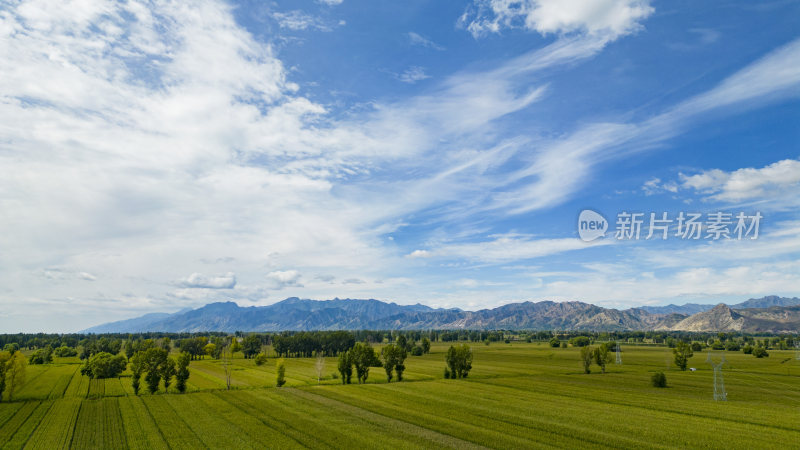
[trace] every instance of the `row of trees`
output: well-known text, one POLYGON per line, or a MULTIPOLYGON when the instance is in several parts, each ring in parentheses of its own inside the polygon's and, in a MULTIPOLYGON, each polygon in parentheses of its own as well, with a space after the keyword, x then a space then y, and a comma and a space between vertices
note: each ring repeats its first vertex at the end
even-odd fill
POLYGON ((609 347, 605 342, 596 348, 588 346, 581 347, 580 356, 584 372, 587 374, 591 373, 591 367, 593 363, 599 365, 602 373, 605 373, 606 367, 611 361, 611 356, 609 347))
POLYGON ((130 360, 130 366, 132 374, 132 385, 135 395, 139 395, 141 375, 144 375, 148 390, 151 394, 157 392, 162 381, 167 392, 174 376, 176 383, 176 389, 181 393, 186 391, 186 383, 190 374, 188 367, 192 357, 186 352, 181 353, 176 359, 171 357, 164 348, 154 347, 145 351, 135 353, 130 360))
POLYGON ((4 393, 8 391, 8 397, 9 401, 13 400, 14 393, 25 383, 26 375, 26 370, 28 363, 27 358, 23 355, 21 351, 17 350, 12 352, 6 351, 0 352, 0 402, 2 402, 4 393))

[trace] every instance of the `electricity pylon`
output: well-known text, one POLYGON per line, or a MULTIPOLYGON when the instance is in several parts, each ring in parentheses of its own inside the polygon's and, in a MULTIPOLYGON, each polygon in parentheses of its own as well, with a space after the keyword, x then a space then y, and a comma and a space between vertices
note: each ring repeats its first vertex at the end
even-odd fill
POLYGON ((719 363, 714 363, 711 356, 711 352, 708 352, 707 361, 712 367, 714 371, 714 401, 727 401, 727 394, 724 387, 724 383, 722 371, 722 366, 727 362, 723 353, 719 363))
MULTIPOLYGON (((616 364, 621 365, 622 363, 621 355, 620 344, 618 340, 616 343, 616 364)), ((800 349, 798 353, 799 355, 800 353, 800 349)))
POLYGON ((795 343, 796 353, 795 358, 798 360, 800 360, 800 337, 796 338, 795 339, 795 343))

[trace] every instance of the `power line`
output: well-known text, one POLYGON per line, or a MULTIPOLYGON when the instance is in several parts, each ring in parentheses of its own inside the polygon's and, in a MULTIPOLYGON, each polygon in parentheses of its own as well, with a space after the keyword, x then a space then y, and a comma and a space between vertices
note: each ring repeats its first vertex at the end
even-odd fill
POLYGON ((713 363, 711 352, 708 352, 707 357, 707 361, 712 367, 714 371, 714 394, 713 396, 715 401, 727 401, 727 392, 725 391, 722 368, 726 361, 724 352, 719 363, 713 363))

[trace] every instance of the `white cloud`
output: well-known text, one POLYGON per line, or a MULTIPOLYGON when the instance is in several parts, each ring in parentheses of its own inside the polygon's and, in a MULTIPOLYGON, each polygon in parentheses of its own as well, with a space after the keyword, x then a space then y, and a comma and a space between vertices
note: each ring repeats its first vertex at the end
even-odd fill
POLYGON ((269 288, 279 290, 289 287, 303 287, 299 282, 301 275, 297 270, 287 270, 285 271, 275 271, 271 272, 266 275, 269 284, 269 288))
POLYGON ((678 185, 675 181, 670 181, 662 183, 661 179, 655 177, 643 183, 642 189, 647 196, 657 194, 663 192, 678 193, 678 185))
POLYGON ((405 256, 412 258, 426 258, 431 256, 431 255, 430 251, 418 249, 405 256))
POLYGON ((430 78, 430 76, 425 73, 424 68, 417 66, 412 66, 397 76, 398 80, 399 80, 405 83, 413 84, 419 81, 430 78))
POLYGON ((492 263, 503 263, 541 257, 574 250, 580 250, 592 247, 613 244, 611 240, 603 239, 588 243, 575 238, 543 239, 535 239, 529 236, 509 235, 502 235, 486 241, 463 243, 444 244, 433 248, 420 255, 421 250, 417 250, 408 257, 430 257, 448 259, 462 259, 475 262, 492 263))
POLYGON ((223 275, 217 275, 207 276, 200 273, 193 273, 181 281, 182 285, 188 288, 213 289, 233 289, 236 285, 236 278, 234 273, 229 272, 223 275))
MULTIPOLYGON (((281 28, 297 31, 309 29, 314 29, 320 31, 332 31, 332 27, 324 22, 321 18, 310 15, 300 10, 293 10, 286 12, 275 12, 271 15, 278 23, 281 28)), ((343 25, 345 24, 340 22, 339 25, 343 25)), ((327 3, 333 5, 337 3, 327 3)))
POLYGON ((316 0, 320 3, 325 4, 330 6, 334 6, 339 5, 343 3, 343 0, 316 0))
POLYGON ((788 192, 796 195, 800 195, 800 160, 786 159, 774 163, 761 168, 743 168, 729 172, 713 169, 692 175, 680 174, 681 187, 694 190, 706 195, 710 199, 722 201, 739 201, 759 198, 774 198, 788 192))
POLYGON ((649 0, 475 0, 474 7, 467 10, 458 22, 477 38, 490 33, 498 33, 505 28, 524 28, 544 35, 552 33, 563 34, 575 32, 595 36, 609 41, 641 29, 640 21, 648 17, 655 10, 649 4, 649 0))
POLYGON ((407 34, 410 44, 425 47, 440 51, 446 50, 445 48, 415 32, 408 32, 407 34))

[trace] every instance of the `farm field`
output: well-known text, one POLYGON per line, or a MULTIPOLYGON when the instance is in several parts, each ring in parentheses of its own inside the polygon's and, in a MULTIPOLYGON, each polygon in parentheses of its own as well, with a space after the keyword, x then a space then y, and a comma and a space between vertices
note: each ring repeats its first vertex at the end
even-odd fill
POLYGON ((133 395, 129 377, 92 381, 81 375, 77 358, 56 359, 54 364, 29 367, 26 384, 15 394, 14 401, 0 404, 0 448, 227 448, 555 448, 800 448, 800 362, 793 351, 771 351, 768 358, 759 359, 738 352, 725 354, 728 363, 723 370, 728 402, 713 402, 713 373, 703 352, 697 352, 688 364, 698 370, 681 372, 671 364, 669 348, 622 346, 623 365, 610 364, 605 375, 594 365, 591 374, 583 374, 577 348, 549 348, 545 343, 473 344, 474 362, 468 379, 443 380, 445 343, 434 343, 430 355, 408 357, 403 382, 387 384, 382 368, 372 367, 367 385, 345 385, 331 376, 336 370, 335 358, 327 358, 323 378, 318 384, 314 358, 286 359, 287 386, 275 388, 275 358, 259 368, 252 360, 236 359, 231 391, 225 390, 225 375, 220 362, 209 359, 191 362, 188 394, 165 393, 133 395), (668 388, 651 387, 650 377, 655 371, 666 372, 668 388))

